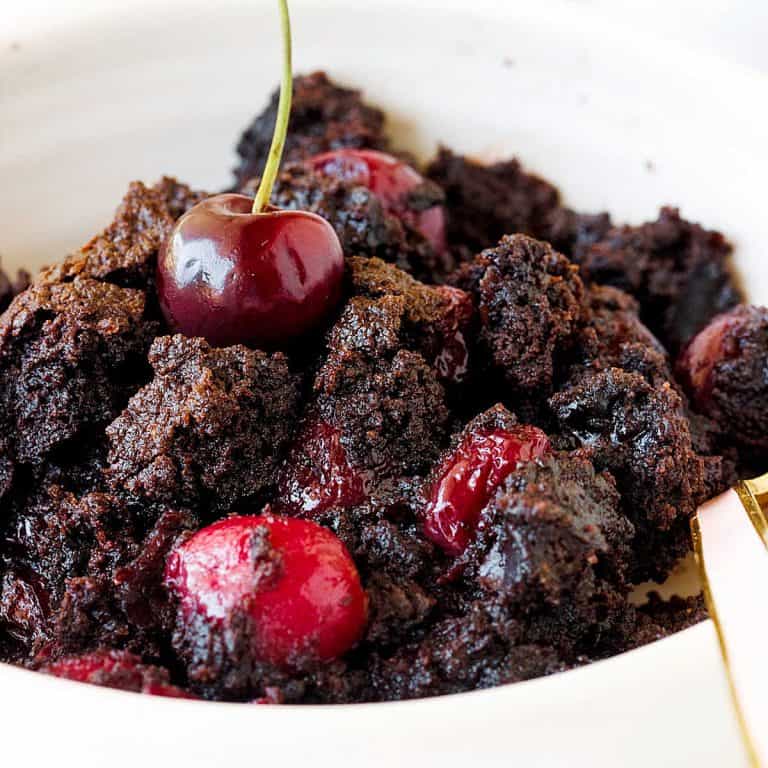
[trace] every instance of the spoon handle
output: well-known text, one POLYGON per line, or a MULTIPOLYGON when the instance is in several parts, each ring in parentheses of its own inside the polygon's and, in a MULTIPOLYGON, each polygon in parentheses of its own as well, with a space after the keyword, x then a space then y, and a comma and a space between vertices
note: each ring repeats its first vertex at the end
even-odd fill
POLYGON ((745 481, 701 506, 691 523, 694 549, 701 573, 707 607, 715 626, 737 717, 744 739, 750 763, 754 766, 768 765, 768 730, 764 727, 768 719, 768 664, 766 658, 768 623, 765 595, 768 588, 768 526, 762 504, 768 501, 768 473, 758 478, 745 481))

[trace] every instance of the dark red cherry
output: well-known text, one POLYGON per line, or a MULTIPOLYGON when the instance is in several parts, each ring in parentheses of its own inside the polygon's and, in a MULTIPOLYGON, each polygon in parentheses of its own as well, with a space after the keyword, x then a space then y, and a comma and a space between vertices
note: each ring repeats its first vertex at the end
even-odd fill
POLYGON ((520 425, 505 429, 484 430, 466 435, 452 454, 446 458, 438 470, 435 481, 428 492, 424 518, 424 534, 449 554, 457 555, 463 552, 473 535, 481 512, 490 499, 493 492, 520 463, 534 460, 543 456, 550 450, 550 443, 544 432, 534 426, 520 425))
POLYGON ((365 149, 343 148, 315 156, 309 161, 314 170, 329 176, 349 181, 369 189, 379 197, 386 210, 418 230, 430 243, 437 254, 445 251, 445 213, 442 205, 434 205, 422 211, 416 211, 409 207, 408 197, 418 187, 424 184, 425 180, 416 170, 391 155, 377 151, 365 149))
POLYGON ((306 660, 329 661, 342 655, 358 641, 366 624, 367 600, 355 565, 343 544, 332 532, 310 521, 266 514, 259 516, 230 517, 204 528, 171 553, 166 566, 165 581, 170 590, 178 597, 182 622, 199 628, 201 618, 211 634, 225 642, 242 622, 235 617, 244 615, 251 620, 251 630, 248 635, 254 660, 289 668, 306 660))
POLYGON ((290 19, 286 0, 279 0, 283 46, 281 87, 271 146, 254 200, 235 194, 220 195, 204 200, 182 216, 161 249, 157 273, 157 289, 162 310, 171 328, 190 336, 202 336, 215 345, 244 344, 281 346, 317 327, 340 299, 344 263, 341 245, 332 227, 321 218, 308 212, 278 210, 268 206, 286 139, 292 103, 292 77, 290 19))
POLYGON ((168 682, 168 674, 164 669, 142 663, 140 658, 129 652, 105 649, 78 656, 66 657, 41 667, 41 671, 51 675, 79 682, 83 682, 147 694, 178 698, 197 698, 168 682))
POLYGON ((697 409, 706 411, 712 388, 712 374, 716 365, 735 356, 738 352, 738 344, 735 337, 731 332, 743 322, 741 307, 737 310, 717 316, 689 342, 677 360, 676 371, 697 409))
POLYGON ((310 420, 304 426, 290 451, 283 467, 278 485, 278 507, 294 514, 318 514, 332 507, 351 507, 362 503, 367 498, 370 479, 366 473, 356 470, 349 464, 339 430, 320 420, 310 420))
POLYGON ((202 336, 214 345, 223 346, 238 343, 280 346, 320 325, 339 301, 344 267, 342 248, 333 228, 321 217, 308 212, 273 210, 252 214, 253 201, 244 195, 224 194, 204 200, 182 216, 160 252, 157 276, 158 297, 164 314, 172 329, 189 336, 202 336))

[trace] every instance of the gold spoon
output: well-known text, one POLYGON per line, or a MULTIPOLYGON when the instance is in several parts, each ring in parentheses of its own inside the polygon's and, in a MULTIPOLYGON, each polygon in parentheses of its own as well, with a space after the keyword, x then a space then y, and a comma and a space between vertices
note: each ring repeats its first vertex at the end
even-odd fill
POLYGON ((768 766, 768 666, 765 662, 766 646, 768 642, 768 618, 763 604, 765 588, 768 584, 768 521, 763 509, 768 506, 768 473, 759 477, 741 482, 735 487, 702 505, 691 522, 694 552, 700 571, 707 608, 715 626, 736 713, 751 765, 768 766))

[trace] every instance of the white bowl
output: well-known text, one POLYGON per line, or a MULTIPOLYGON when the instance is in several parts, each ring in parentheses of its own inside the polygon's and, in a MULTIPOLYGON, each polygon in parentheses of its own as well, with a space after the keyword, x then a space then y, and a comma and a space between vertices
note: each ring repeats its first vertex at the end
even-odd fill
MULTIPOLYGON (((439 142, 487 158, 517 153, 527 166, 558 182, 570 204, 585 210, 609 209, 619 221, 652 219, 661 203, 680 204, 685 216, 725 230, 737 244, 737 259, 753 300, 768 302, 768 273, 763 248, 768 235, 764 207, 766 99, 766 78, 647 39, 636 39, 569 5, 516 9, 476 0, 471 11, 451 11, 435 0, 423 0, 417 9, 392 2, 293 3, 296 71, 324 67, 343 82, 359 85, 391 114, 393 130, 405 146, 426 154, 439 142)), ((0 665, 0 756, 10 766, 16 753, 30 764, 135 766, 144 762, 185 766, 260 764, 358 766, 435 764, 436 760, 533 766, 738 766, 745 760, 729 702, 712 626, 707 622, 658 643, 582 669, 531 682, 452 697, 394 704, 296 708, 198 703, 144 697, 75 684, 0 665)), ((16 13, 14 26, 0 26, 0 243, 6 266, 39 265, 57 260, 107 222, 128 181, 169 173, 211 190, 226 185, 238 132, 263 104, 278 75, 277 21, 272 2, 132 2, 118 5, 82 0, 78 3, 49 4, 46 14, 16 13)))

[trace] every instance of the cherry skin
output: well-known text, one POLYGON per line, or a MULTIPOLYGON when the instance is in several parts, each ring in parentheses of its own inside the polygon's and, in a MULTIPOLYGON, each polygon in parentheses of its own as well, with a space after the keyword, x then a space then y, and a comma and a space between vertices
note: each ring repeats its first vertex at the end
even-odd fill
POLYGON ((278 484, 279 508, 293 514, 310 516, 318 514, 332 507, 348 508, 363 503, 369 495, 370 478, 367 473, 356 470, 349 464, 339 430, 327 423, 319 420, 310 420, 303 427, 286 460, 278 484))
POLYGON ((424 514, 424 535, 451 555, 458 555, 463 552, 473 535, 482 510, 495 490, 520 463, 536 460, 549 453, 550 443, 544 432, 534 426, 521 425, 506 429, 496 429, 473 432, 464 437, 454 452, 446 458, 437 471, 436 480, 428 491, 424 514))
POLYGON ((166 564, 165 584, 179 600, 182 622, 198 622, 202 618, 212 635, 224 637, 232 625, 233 612, 242 611, 253 622, 250 636, 253 659, 290 669, 305 660, 330 661, 342 655, 360 639, 367 619, 367 600, 355 565, 342 542, 330 531, 308 520, 266 514, 258 516, 242 516, 223 519, 201 530, 172 552, 166 564))
POLYGON ((408 195, 426 181, 416 170, 391 155, 375 150, 344 148, 318 155, 310 159, 310 165, 317 172, 366 187, 379 197, 386 211, 396 216, 421 233, 437 253, 442 253, 446 248, 445 231, 445 213, 442 205, 434 205, 419 213, 408 208, 408 195))
POLYGON ((167 672, 161 668, 143 664, 140 658, 127 651, 107 650, 100 650, 82 655, 63 658, 42 667, 41 671, 60 678, 153 695, 177 698, 197 698, 185 691, 167 682, 167 672))
POLYGON ((241 343, 257 346, 280 346, 304 334, 322 323, 340 299, 344 266, 343 252, 336 233, 324 219, 310 212, 269 209, 257 214, 252 213, 253 200, 243 195, 223 194, 202 201, 182 216, 160 251, 157 272, 157 291, 163 313, 171 328, 188 336, 201 336, 217 347, 241 343))
POLYGON ((731 332, 744 320, 735 312, 731 312, 718 315, 688 343, 678 359, 676 370, 697 409, 706 412, 709 403, 712 386, 712 373, 718 364, 735 356, 738 352, 738 346, 731 332))

